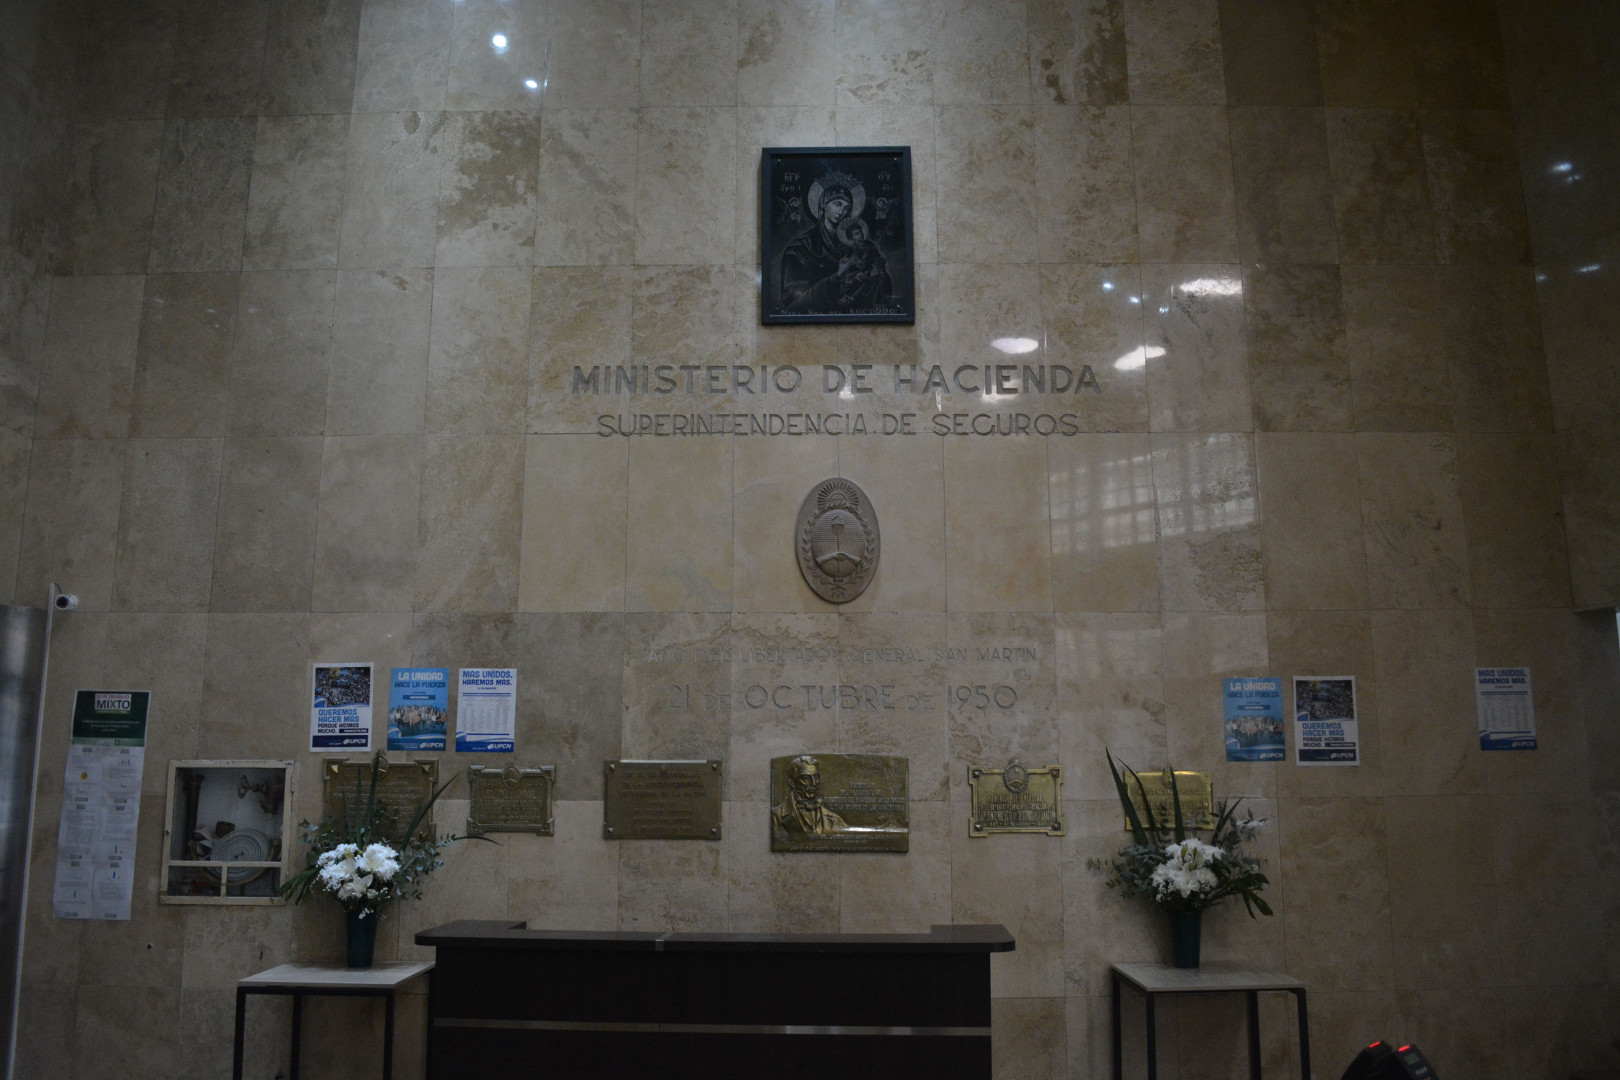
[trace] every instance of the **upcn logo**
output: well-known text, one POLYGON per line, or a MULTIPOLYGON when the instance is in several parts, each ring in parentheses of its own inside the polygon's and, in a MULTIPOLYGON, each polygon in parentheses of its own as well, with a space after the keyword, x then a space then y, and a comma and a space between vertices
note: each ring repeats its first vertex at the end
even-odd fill
POLYGON ((129 712, 132 708, 132 698, 130 694, 104 693, 96 693, 94 700, 94 707, 97 712, 129 712))

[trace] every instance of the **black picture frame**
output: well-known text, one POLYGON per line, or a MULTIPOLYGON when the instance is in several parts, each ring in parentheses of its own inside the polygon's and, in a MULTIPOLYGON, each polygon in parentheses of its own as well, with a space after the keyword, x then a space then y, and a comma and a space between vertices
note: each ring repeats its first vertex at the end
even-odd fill
POLYGON ((761 164, 761 315, 763 324, 914 323, 916 304, 910 146, 763 148, 761 164), (837 212, 839 189, 845 194, 843 213, 837 212))

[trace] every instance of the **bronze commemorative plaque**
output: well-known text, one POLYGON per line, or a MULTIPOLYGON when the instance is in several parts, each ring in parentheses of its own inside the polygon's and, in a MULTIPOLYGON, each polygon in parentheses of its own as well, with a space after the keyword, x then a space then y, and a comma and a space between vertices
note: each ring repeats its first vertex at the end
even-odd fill
MULTIPOLYGON (((1152 816, 1163 829, 1172 829, 1174 821, 1174 796, 1172 792, 1171 769, 1124 774, 1124 779, 1128 793, 1145 827, 1148 819, 1144 811, 1144 795, 1152 810, 1152 816)), ((1186 828, 1213 829, 1214 825, 1214 800, 1211 774, 1206 772, 1174 771, 1174 782, 1182 808, 1186 828)), ((1130 831, 1130 821, 1125 818, 1125 830, 1130 831)))
POLYGON ((907 852, 909 848, 909 770, 906 758, 877 755, 805 754, 771 760, 771 850, 795 852, 907 852))
POLYGON ((1062 775, 1060 766, 1030 769, 1014 758, 1002 769, 969 767, 969 777, 971 809, 970 836, 981 837, 996 833, 1038 833, 1050 836, 1064 836, 1065 828, 1062 813, 1062 775))
MULTIPOLYGON (((375 798, 385 810, 380 833, 389 839, 401 839, 423 800, 430 798, 438 783, 438 760, 390 763, 384 754, 380 753, 367 760, 327 760, 323 768, 325 813, 344 819, 363 813, 370 793, 373 764, 376 768, 375 798)), ((418 836, 432 837, 434 826, 430 806, 417 829, 418 836)))
POLYGON ((610 760, 605 762, 604 817, 603 835, 608 839, 680 839, 721 840, 722 761, 716 760, 610 760))
POLYGON ((528 832, 546 836, 554 835, 553 795, 555 778, 555 766, 545 766, 525 769, 512 765, 500 768, 471 765, 468 771, 470 809, 465 828, 470 835, 482 836, 492 832, 528 832))

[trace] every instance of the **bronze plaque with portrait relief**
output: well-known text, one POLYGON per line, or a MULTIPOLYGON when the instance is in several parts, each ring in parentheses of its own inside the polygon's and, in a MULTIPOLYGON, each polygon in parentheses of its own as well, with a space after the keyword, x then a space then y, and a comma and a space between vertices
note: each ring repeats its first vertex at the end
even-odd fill
POLYGON ((1062 772, 1059 766, 1029 769, 1015 758, 1000 770, 973 766, 969 768, 970 804, 970 836, 981 837, 996 833, 1038 833, 1051 836, 1064 836, 1065 828, 1062 812, 1062 772))
POLYGON ((482 836, 492 832, 528 832, 546 836, 554 835, 553 801, 555 766, 545 766, 525 769, 512 765, 500 768, 471 765, 468 770, 469 810, 466 826, 469 835, 482 836))
POLYGON ((715 760, 610 760, 604 763, 604 837, 608 839, 672 839, 721 840, 722 761, 715 760))
POLYGON ((907 758, 878 755, 805 754, 771 760, 771 845, 773 851, 801 852, 907 852, 909 848, 909 766, 907 758))

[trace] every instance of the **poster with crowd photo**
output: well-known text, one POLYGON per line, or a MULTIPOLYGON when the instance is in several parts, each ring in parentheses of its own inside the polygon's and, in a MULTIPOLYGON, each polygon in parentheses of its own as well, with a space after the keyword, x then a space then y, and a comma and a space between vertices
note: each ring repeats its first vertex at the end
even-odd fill
POLYGON ((311 723, 311 751, 330 751, 367 750, 371 749, 372 711, 372 663, 316 663, 313 667, 311 723))
POLYGON ((448 669, 408 668, 393 668, 391 672, 386 748, 391 751, 441 751, 445 749, 448 717, 448 669))
POLYGON ((1296 676, 1293 681, 1294 688, 1296 764, 1303 766, 1359 765, 1359 735, 1356 708, 1354 676, 1296 676))
POLYGON ((1264 762, 1285 760, 1284 717, 1282 697, 1282 681, 1277 678, 1228 678, 1224 682, 1224 736, 1227 762, 1264 762))

